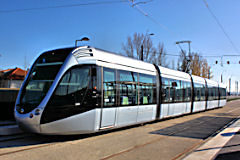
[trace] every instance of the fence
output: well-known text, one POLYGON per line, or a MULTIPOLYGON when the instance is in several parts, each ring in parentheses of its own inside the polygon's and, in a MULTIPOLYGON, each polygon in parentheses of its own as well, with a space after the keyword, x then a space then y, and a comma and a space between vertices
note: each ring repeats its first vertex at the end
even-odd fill
POLYGON ((23 80, 0 80, 0 88, 20 88, 22 84, 23 80))

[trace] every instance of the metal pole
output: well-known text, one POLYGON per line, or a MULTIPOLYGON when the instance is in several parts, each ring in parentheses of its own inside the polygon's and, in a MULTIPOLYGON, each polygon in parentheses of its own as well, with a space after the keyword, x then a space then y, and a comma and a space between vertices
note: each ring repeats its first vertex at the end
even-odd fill
POLYGON ((237 96, 238 94, 238 81, 235 81, 235 86, 236 84, 235 90, 237 96))
POLYGON ((231 78, 229 78, 229 93, 231 96, 231 78))
POLYGON ((210 79, 210 69, 208 69, 208 79, 210 79))
MULTIPOLYGON (((140 60, 144 61, 143 60, 143 47, 145 40, 146 37, 145 36, 141 45, 141 47, 140 60)), ((151 33, 146 36, 150 36, 149 37, 155 34, 151 33)))
POLYGON ((190 47, 191 49, 190 45, 191 41, 188 41, 189 49, 189 57, 190 55, 191 51, 190 47))
POLYGON ((141 55, 140 60, 144 61, 143 60, 143 43, 141 46, 141 54, 140 57, 141 55))

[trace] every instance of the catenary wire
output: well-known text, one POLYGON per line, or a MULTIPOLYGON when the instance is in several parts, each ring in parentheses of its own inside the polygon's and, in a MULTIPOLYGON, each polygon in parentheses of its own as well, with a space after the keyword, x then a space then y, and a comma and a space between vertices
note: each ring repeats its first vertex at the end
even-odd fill
MULTIPOLYGON (((151 20, 153 22, 158 25, 165 30, 169 32, 172 36, 176 36, 178 34, 176 33, 171 30, 166 26, 162 24, 154 18, 148 14, 148 13, 144 11, 139 7, 138 6, 140 3, 140 2, 138 2, 134 3, 134 0, 129 0, 130 4, 131 7, 136 9, 136 10, 142 14, 147 18, 151 20)), ((143 4, 145 4, 151 2, 153 1, 144 1, 146 2, 141 2, 143 4)))
POLYGON ((239 50, 238 49, 231 39, 229 35, 227 33, 223 26, 220 22, 217 17, 210 8, 206 0, 203 0, 204 3, 206 7, 216 22, 221 29, 224 34, 229 41, 236 52, 240 54, 239 50))
POLYGON ((102 1, 90 2, 82 3, 67 5, 51 6, 47 7, 43 7, 27 8, 21 9, 5 10, 0 10, 0 13, 5 13, 20 12, 30 11, 39 10, 54 9, 60 8, 64 8, 77 7, 82 6, 97 5, 111 4, 122 3, 128 3, 128 0, 119 0, 117 1, 102 1))

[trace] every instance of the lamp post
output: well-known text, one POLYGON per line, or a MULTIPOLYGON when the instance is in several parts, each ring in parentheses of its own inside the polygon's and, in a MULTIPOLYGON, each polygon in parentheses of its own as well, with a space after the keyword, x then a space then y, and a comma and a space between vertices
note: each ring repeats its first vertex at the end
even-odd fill
POLYGON ((177 41, 176 44, 180 46, 179 44, 182 43, 188 43, 189 49, 189 55, 191 53, 191 49, 190 45, 191 41, 177 41))
POLYGON ((176 44, 180 47, 182 54, 183 52, 183 51, 180 45, 182 43, 188 43, 189 51, 189 53, 186 61, 187 65, 185 71, 185 72, 189 72, 189 68, 190 58, 189 58, 191 51, 191 46, 190 45, 191 41, 187 40, 189 41, 185 40, 187 41, 177 41, 176 44))
MULTIPOLYGON (((141 45, 141 51, 140 60, 144 61, 143 60, 143 47, 145 40, 145 36, 141 45)), ((153 36, 154 34, 155 33, 151 33, 146 36, 153 36)))

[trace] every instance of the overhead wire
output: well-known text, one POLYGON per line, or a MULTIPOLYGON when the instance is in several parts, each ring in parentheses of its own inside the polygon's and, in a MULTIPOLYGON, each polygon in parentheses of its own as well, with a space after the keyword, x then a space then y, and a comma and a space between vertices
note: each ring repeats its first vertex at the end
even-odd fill
POLYGON ((5 13, 22 12, 28 11, 41 10, 51 9, 64 8, 77 7, 81 6, 98 5, 109 4, 124 3, 128 3, 128 0, 119 0, 115 1, 114 0, 110 1, 100 1, 92 2, 80 3, 76 4, 64 5, 54 6, 42 7, 26 8, 21 9, 5 10, 0 10, 0 13, 5 13))
POLYGON ((224 34, 231 44, 233 48, 236 52, 240 54, 240 51, 239 50, 233 42, 232 40, 224 28, 223 25, 222 25, 217 17, 210 8, 206 0, 203 0, 204 3, 206 7, 216 22, 221 29, 224 34))
POLYGON ((143 9, 142 9, 137 5, 142 4, 146 4, 150 2, 152 2, 152 0, 148 1, 138 2, 133 1, 135 0, 129 0, 130 4, 131 7, 135 9, 149 19, 153 22, 158 25, 165 30, 169 32, 172 36, 176 36, 177 34, 169 29, 168 27, 162 24, 154 18, 147 13, 148 12, 143 11, 143 9))

